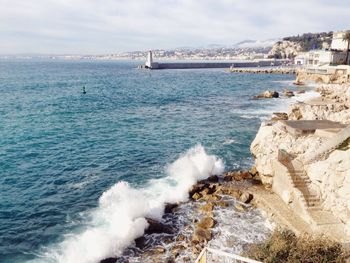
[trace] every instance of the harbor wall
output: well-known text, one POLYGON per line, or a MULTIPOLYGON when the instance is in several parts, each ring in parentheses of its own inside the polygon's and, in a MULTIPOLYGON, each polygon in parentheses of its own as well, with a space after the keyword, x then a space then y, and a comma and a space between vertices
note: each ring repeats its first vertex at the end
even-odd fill
POLYGON ((242 67, 258 67, 277 66, 282 65, 284 61, 280 61, 277 60, 273 61, 268 61, 246 62, 175 62, 163 63, 155 62, 151 63, 151 67, 143 66, 143 68, 158 69, 194 69, 215 68, 219 68, 242 67))

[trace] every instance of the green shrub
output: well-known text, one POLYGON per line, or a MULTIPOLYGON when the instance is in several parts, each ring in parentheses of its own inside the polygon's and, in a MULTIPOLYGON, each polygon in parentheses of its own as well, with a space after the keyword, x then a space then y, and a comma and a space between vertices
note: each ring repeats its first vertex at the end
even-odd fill
POLYGON ((290 263, 342 263, 346 261, 346 256, 341 244, 334 242, 322 237, 313 237, 305 235, 306 236, 297 237, 293 232, 284 230, 280 231, 276 229, 265 242, 252 245, 246 254, 249 257, 267 263, 279 263, 283 262, 290 263))

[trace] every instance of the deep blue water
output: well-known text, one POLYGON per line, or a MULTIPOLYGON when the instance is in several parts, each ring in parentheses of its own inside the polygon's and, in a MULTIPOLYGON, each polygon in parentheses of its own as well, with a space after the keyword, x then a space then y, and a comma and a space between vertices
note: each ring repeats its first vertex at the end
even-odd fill
POLYGON ((279 75, 230 74, 222 70, 170 70, 156 71, 136 70, 136 62, 18 61, 2 60, 0 64, 0 262, 22 262, 35 258, 37 251, 62 239, 62 235, 85 223, 81 216, 82 212, 95 207, 101 194, 121 179, 137 187, 141 186, 150 179, 164 176, 164 170, 167 165, 177 159, 180 154, 197 144, 202 144, 210 154, 214 154, 223 159, 227 169, 248 168, 252 161, 248 148, 260 124, 260 120, 281 104, 281 100, 251 101, 251 96, 267 89, 283 90, 286 86, 285 80, 291 80, 293 76, 279 75), (86 87, 87 95, 81 92, 82 86, 86 87))

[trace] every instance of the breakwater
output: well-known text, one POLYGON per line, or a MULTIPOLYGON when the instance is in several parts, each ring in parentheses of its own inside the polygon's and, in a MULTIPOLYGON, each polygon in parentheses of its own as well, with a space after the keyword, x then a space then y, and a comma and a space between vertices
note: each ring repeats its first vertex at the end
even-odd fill
POLYGON ((255 61, 233 62, 169 62, 165 63, 155 62, 147 63, 144 65, 139 66, 139 68, 152 69, 152 70, 169 69, 195 69, 226 68, 237 68, 260 67, 264 67, 279 66, 283 64, 286 60, 264 60, 262 61, 255 61))
POLYGON ((266 67, 260 68, 262 67, 252 68, 239 68, 231 67, 229 70, 230 72, 235 73, 244 73, 263 74, 296 74, 297 70, 297 68, 293 67, 266 67))

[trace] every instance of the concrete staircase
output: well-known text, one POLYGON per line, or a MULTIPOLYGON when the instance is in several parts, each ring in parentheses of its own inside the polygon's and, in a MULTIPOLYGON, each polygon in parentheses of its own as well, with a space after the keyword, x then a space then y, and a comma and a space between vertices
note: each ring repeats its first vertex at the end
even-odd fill
POLYGON ((325 234, 329 236, 333 239, 340 242, 350 242, 345 238, 343 226, 339 219, 335 218, 331 212, 323 210, 322 201, 319 195, 312 189, 311 185, 311 181, 305 172, 303 165, 299 160, 295 159, 288 163, 284 163, 288 170, 287 174, 290 178, 291 186, 295 189, 294 192, 298 193, 298 198, 297 202, 300 204, 296 206, 300 209, 295 209, 298 214, 309 224, 312 229, 319 233, 325 234))

